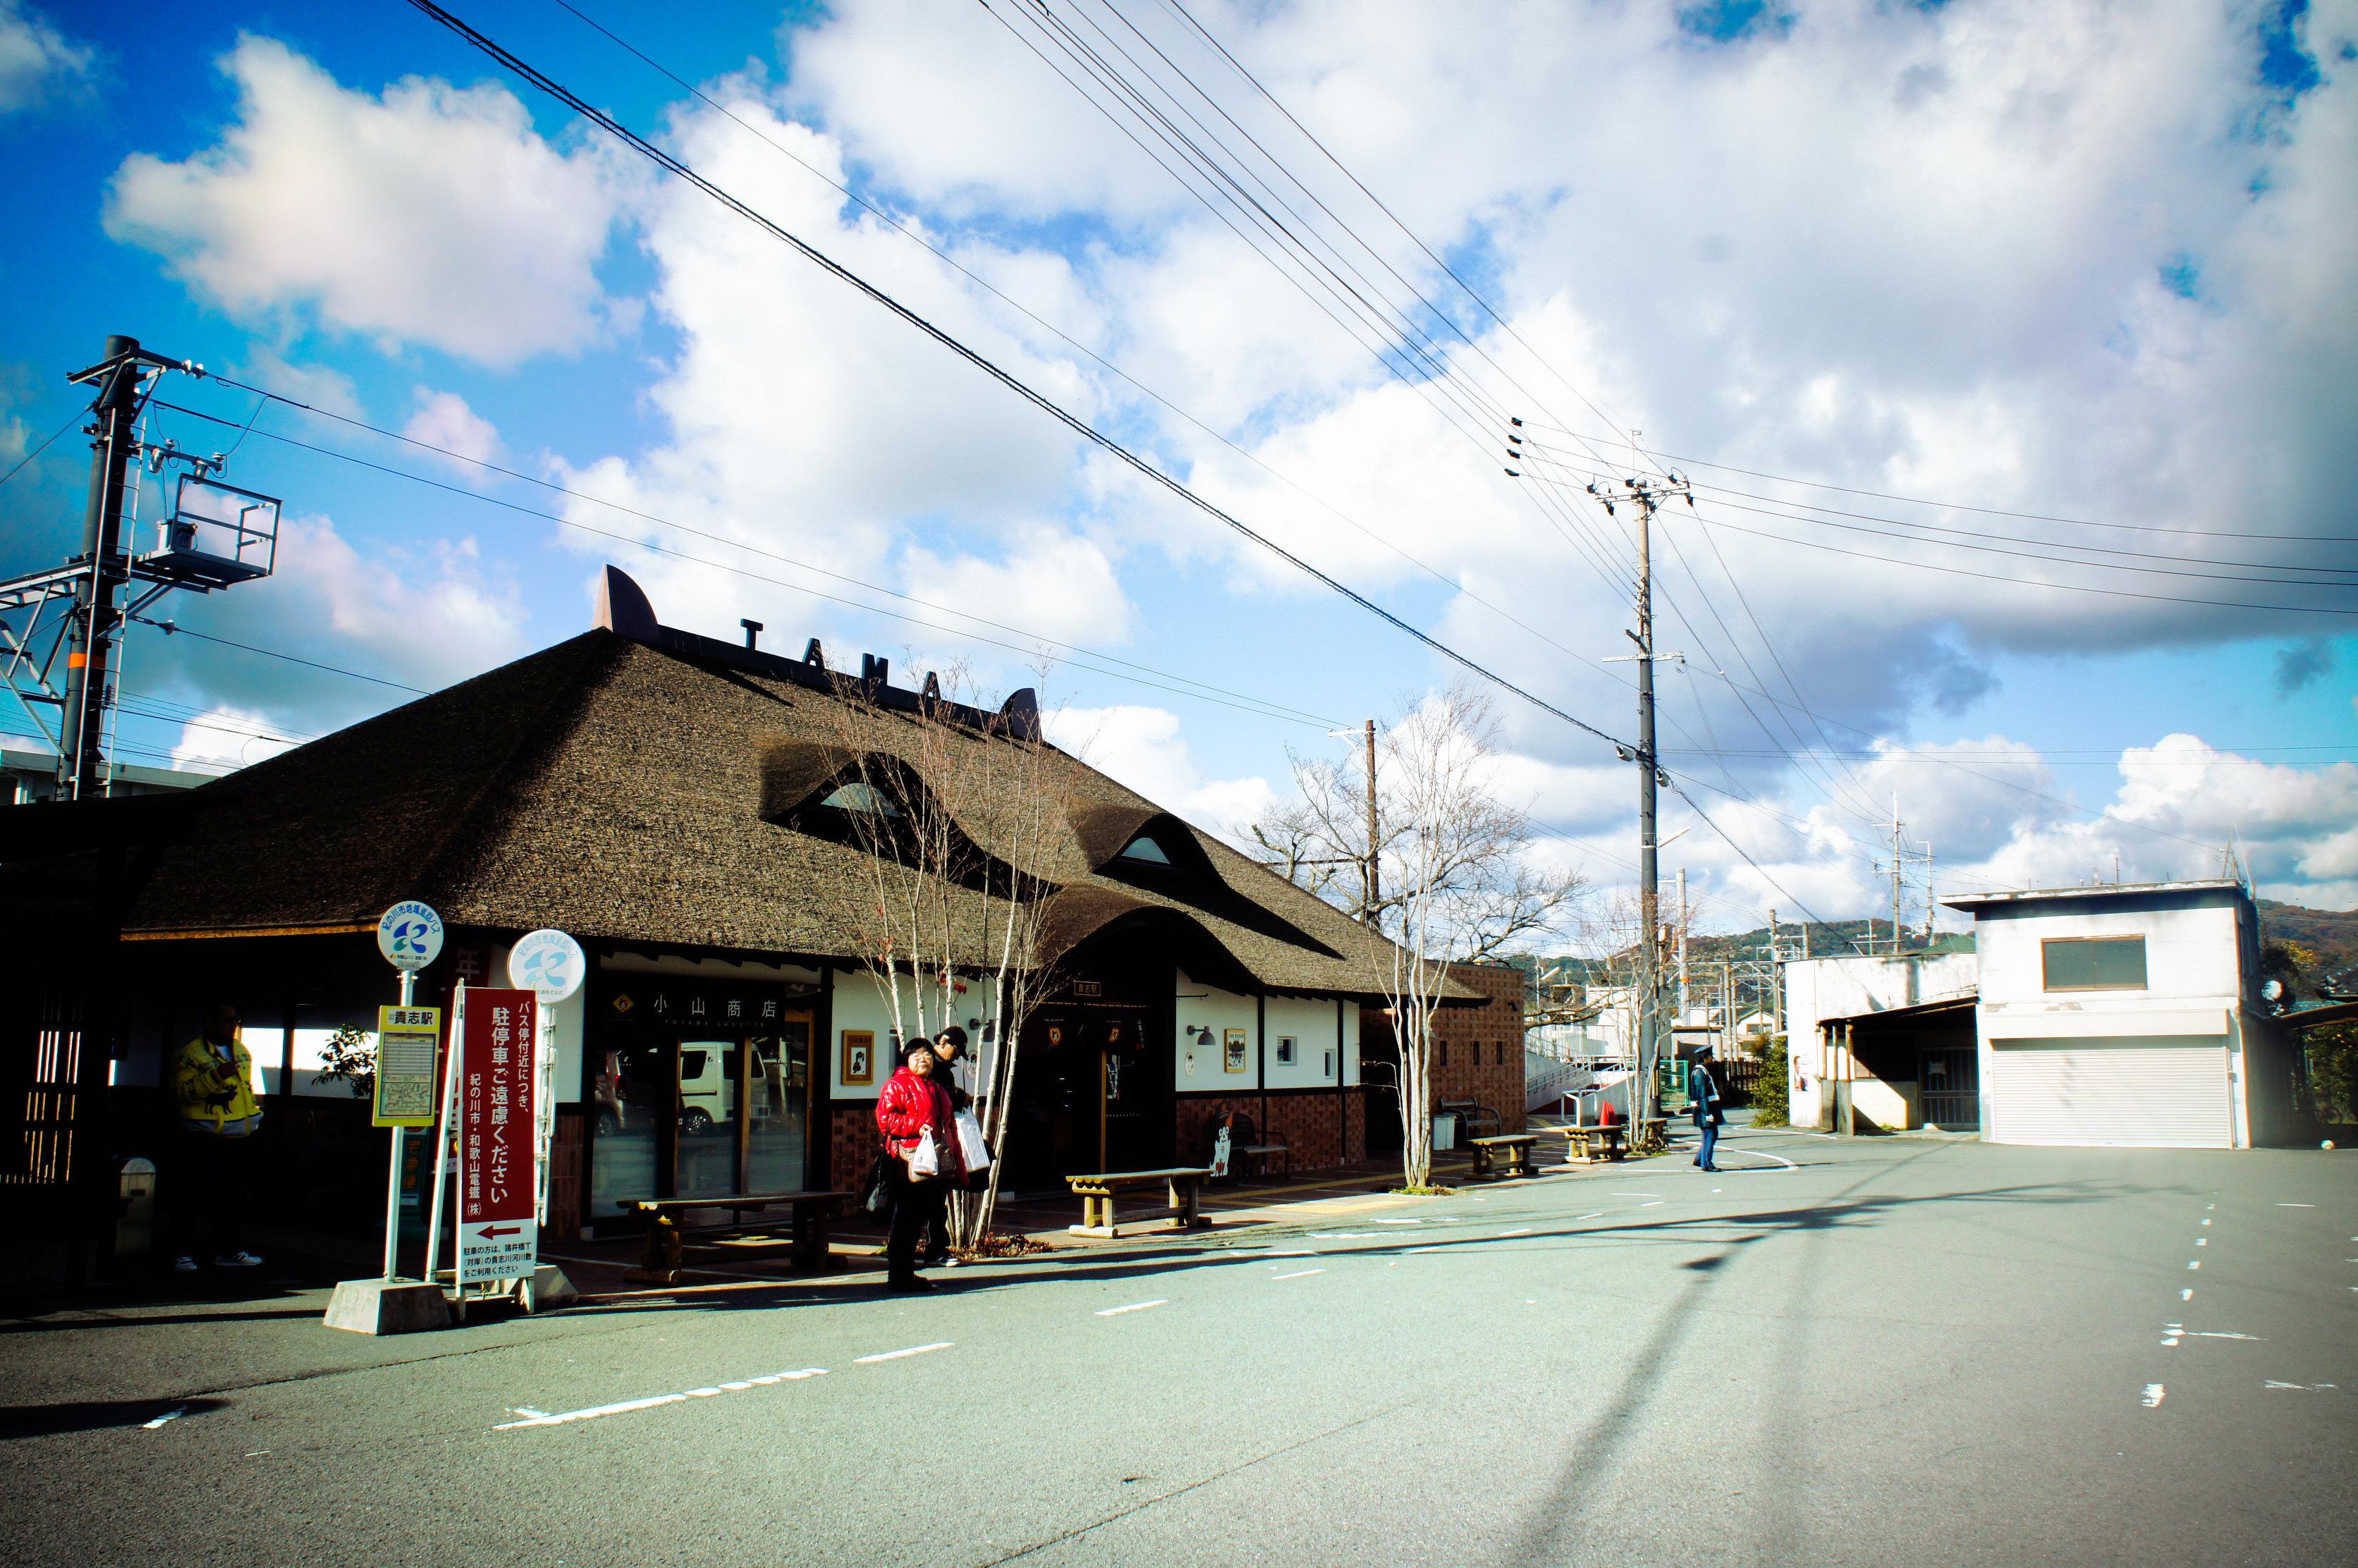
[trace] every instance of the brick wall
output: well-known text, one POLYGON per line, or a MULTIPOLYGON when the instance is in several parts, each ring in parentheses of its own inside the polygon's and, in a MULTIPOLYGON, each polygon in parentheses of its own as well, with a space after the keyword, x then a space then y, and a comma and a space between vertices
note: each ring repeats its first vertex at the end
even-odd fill
POLYGON ((1521 971, 1503 965, 1451 965, 1451 979, 1490 998, 1483 1007, 1443 1008, 1435 1013, 1433 1072, 1434 1103, 1468 1098, 1498 1110, 1504 1132, 1520 1132, 1525 1125, 1524 1002, 1526 979, 1521 971))
POLYGON ((1330 1168, 1366 1158, 1366 1119, 1361 1089, 1348 1088, 1346 1105, 1339 1110, 1335 1088, 1271 1090, 1265 1098, 1260 1092, 1178 1098, 1174 1109, 1177 1157, 1183 1164, 1204 1158, 1206 1127, 1220 1114, 1234 1113, 1249 1118, 1260 1130, 1275 1132, 1291 1148, 1291 1168, 1297 1172, 1330 1168))
POLYGON ((828 1185, 834 1191, 863 1192, 882 1145, 875 1118, 875 1103, 872 1099, 849 1102, 831 1102, 831 1127, 828 1185))

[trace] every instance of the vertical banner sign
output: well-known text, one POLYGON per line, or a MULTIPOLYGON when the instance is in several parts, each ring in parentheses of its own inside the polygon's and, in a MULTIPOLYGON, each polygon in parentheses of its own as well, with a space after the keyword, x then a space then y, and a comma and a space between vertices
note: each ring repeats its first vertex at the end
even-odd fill
POLYGON ((464 1011, 458 1100, 460 1204, 458 1281, 460 1284, 528 1277, 535 1271, 537 1250, 535 1130, 537 1002, 531 990, 470 988, 464 1011))
POLYGON ((432 1126, 436 1119, 440 1009, 391 1006, 380 1008, 373 1121, 375 1127, 421 1128, 432 1126))

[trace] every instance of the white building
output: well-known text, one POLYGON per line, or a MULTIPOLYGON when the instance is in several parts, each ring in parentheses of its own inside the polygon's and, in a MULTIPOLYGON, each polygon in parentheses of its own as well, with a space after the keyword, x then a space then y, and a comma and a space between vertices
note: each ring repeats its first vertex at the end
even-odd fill
POLYGON ((1992 894, 1943 901, 1974 916, 1979 962, 1976 1030, 1985 1140, 2013 1143, 2243 1148, 2288 1136, 2293 1065, 2288 1045, 2257 1011, 2258 918, 2250 892, 2237 881, 2220 879, 2130 886, 2095 886, 1992 894))
MULTIPOLYGON (((1979 972, 1973 951, 1931 954, 1856 955, 1788 960, 1781 968, 1786 1017, 1790 1122, 1800 1127, 1831 1126, 1833 1107, 1827 1084, 1849 1081, 1856 1115, 1877 1129, 1905 1130, 1924 1125, 1922 1085, 1953 1083, 1971 1062, 1959 1047, 1918 1037, 1918 1009, 1974 999, 1979 972), (1871 1018, 1883 1026, 1868 1032, 1893 1036, 1898 1043, 1874 1063, 1883 1070, 1862 1072, 1856 1060, 1858 1023, 1871 1018)), ((1971 1118, 1952 1116, 1934 1119, 1944 1127, 1971 1118)))

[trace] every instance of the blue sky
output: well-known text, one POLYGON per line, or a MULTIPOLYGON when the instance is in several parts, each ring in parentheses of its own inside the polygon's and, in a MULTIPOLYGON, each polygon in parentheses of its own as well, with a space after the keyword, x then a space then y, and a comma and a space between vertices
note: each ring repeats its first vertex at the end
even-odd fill
MULTIPOLYGON (((1944 888, 2198 871, 2232 834, 2279 896, 2358 905, 2358 646, 2348 616, 2229 610, 2184 598, 2352 609, 2353 460, 2351 6, 2212 5, 2140 29, 2097 5, 1537 6, 1450 22, 1430 7, 1190 6, 1301 124, 1293 125, 1157 7, 1073 0, 1068 19, 1144 51, 1133 21, 1266 148, 1305 220, 1449 345, 1451 377, 1396 377, 979 7, 714 5, 657 16, 580 5, 761 131, 719 115, 550 0, 481 0, 469 20, 1325 569, 1603 729, 1633 730, 1626 684, 1623 519, 1541 503, 1501 472, 1488 408, 1600 434, 1610 424, 1722 492, 1667 526, 1663 642, 1693 662, 1664 680, 1666 739, 1738 850, 1700 826, 1679 846, 1720 925, 1798 900, 1829 917, 1872 907, 1870 803, 1892 794, 1942 855, 1944 888), (781 146, 929 236, 964 273, 848 204, 781 146), (1989 551, 2061 543, 2130 551, 2063 570, 1989 551), (1956 512, 1748 477, 1729 469, 1989 509, 1956 512), (2075 593, 1927 569, 1935 564, 2162 598, 2075 593), (1445 257, 1504 324, 1444 276, 1419 242, 1445 257), (1480 346, 1437 330, 1433 301, 1480 346)), ((411 686, 438 687, 579 631, 599 563, 629 565, 669 621, 723 636, 751 614, 770 642, 966 664, 984 689, 1032 682, 1043 638, 1134 662, 1128 680, 1063 653, 1045 677, 1064 741, 1214 830, 1233 833, 1288 788, 1287 750, 1330 755, 1326 729, 1398 713, 1451 676, 1412 643, 1092 457, 1080 443, 781 246, 645 169, 408 6, 177 6, 171 28, 123 27, 119 9, 0 6, 0 143, 18 188, 0 251, 0 469, 73 416, 63 378, 114 331, 372 425, 475 451, 579 495, 506 480, 277 406, 236 449, 230 479, 287 499, 286 570, 270 584, 167 607, 183 624, 411 686), (794 589, 886 602, 811 567, 933 600, 917 627, 794 589), (285 445, 285 436, 437 481, 438 490, 285 445)), ((129 744, 225 766, 396 700, 390 688, 146 631, 128 651, 129 744)), ((1631 780, 1601 746, 1501 697, 1505 781, 1542 823, 1538 854, 1626 880, 1631 780)), ((85 453, 70 435, 0 490, 0 569, 48 565, 77 543, 85 453)), ((254 398, 176 377, 166 397, 240 422, 254 398)), ((153 432, 217 450, 234 431, 164 415, 153 432)), ((1570 463, 1606 449, 1548 431, 1570 463)))

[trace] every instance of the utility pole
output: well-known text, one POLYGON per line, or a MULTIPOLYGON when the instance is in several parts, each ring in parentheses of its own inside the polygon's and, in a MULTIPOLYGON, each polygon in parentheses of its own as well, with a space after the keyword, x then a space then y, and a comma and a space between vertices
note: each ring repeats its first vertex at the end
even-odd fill
POLYGON ((92 459, 85 519, 83 555, 70 624, 59 765, 60 794, 70 799, 105 793, 109 765, 101 744, 110 701, 110 657, 121 619, 116 591, 129 580, 121 541, 125 479, 136 445, 135 427, 143 401, 140 390, 151 365, 165 363, 142 354, 136 339, 117 335, 107 338, 104 360, 81 376, 99 383, 92 408, 92 459))
POLYGON ((1621 750, 1622 760, 1637 762, 1639 777, 1639 905, 1642 932, 1639 945, 1639 1074, 1642 1108, 1633 1103, 1633 1114, 1643 1119, 1654 1108, 1661 1041, 1662 964, 1659 877, 1657 789, 1670 782, 1659 763, 1656 742, 1654 674, 1655 653, 1651 600, 1650 521, 1658 508, 1674 495, 1693 505, 1690 486, 1682 476, 1671 472, 1660 482, 1644 476, 1620 481, 1617 486, 1593 481, 1586 487, 1610 516, 1616 514, 1617 502, 1633 505, 1637 566, 1636 598, 1637 629, 1627 633, 1637 646, 1639 727, 1637 752, 1621 750))
POLYGON ((1379 887, 1379 840, 1377 782, 1377 735, 1375 719, 1365 720, 1367 852, 1363 877, 1368 924, 1376 925, 1379 887))
POLYGON ((172 589, 207 593, 271 575, 275 568, 279 500, 218 481, 227 457, 182 450, 175 441, 145 442, 138 432, 156 383, 166 371, 203 377, 200 364, 156 356, 129 336, 113 335, 101 361, 67 377, 70 384, 92 387, 92 457, 81 554, 58 567, 0 579, 0 686, 58 752, 57 795, 63 799, 93 798, 106 794, 113 779, 107 741, 122 638, 142 611, 172 589), (139 520, 130 466, 141 460, 154 476, 175 465, 174 481, 153 547, 142 552, 126 542, 125 534, 139 520), (64 679, 51 683, 61 662, 64 679), (44 714, 57 713, 54 731, 44 714))

